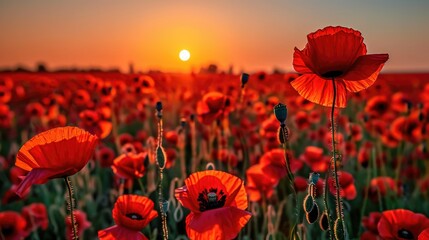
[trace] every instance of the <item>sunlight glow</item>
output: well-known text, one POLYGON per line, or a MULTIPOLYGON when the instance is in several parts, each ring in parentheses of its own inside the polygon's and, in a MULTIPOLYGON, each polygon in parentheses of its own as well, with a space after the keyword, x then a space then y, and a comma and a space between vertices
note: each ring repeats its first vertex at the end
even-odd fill
POLYGON ((190 57, 190 52, 188 50, 184 49, 180 51, 179 56, 180 60, 184 61, 188 61, 190 57))

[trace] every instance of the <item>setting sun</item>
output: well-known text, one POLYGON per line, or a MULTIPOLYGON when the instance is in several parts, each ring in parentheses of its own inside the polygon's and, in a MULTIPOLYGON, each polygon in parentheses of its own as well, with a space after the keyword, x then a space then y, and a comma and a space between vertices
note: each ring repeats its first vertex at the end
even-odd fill
POLYGON ((188 61, 190 57, 190 52, 188 50, 184 49, 180 51, 179 56, 180 60, 184 61, 188 61))

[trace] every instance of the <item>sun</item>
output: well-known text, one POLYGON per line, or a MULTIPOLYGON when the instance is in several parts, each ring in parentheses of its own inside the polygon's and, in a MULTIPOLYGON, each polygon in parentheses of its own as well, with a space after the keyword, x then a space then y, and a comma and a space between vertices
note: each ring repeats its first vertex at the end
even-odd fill
POLYGON ((189 60, 190 56, 190 52, 188 50, 184 49, 180 51, 179 56, 180 60, 184 61, 184 62, 189 60))

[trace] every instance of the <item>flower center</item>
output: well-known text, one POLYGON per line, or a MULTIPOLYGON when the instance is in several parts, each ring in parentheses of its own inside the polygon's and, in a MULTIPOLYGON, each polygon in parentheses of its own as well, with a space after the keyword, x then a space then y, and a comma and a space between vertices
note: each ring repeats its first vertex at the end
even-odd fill
POLYGON ((412 233, 412 232, 409 231, 405 229, 401 229, 399 230, 398 231, 398 236, 399 238, 408 239, 414 239, 414 237, 412 233))
POLYGON ((13 235, 14 231, 15 230, 13 226, 4 226, 6 227, 1 227, 0 230, 1 234, 3 234, 5 236, 9 236, 13 235))
POLYGON ((130 213, 126 214, 127 217, 133 220, 143 220, 143 218, 140 214, 136 213, 130 213))
POLYGON ((223 207, 226 201, 226 197, 225 193, 221 190, 218 192, 217 188, 210 188, 209 190, 205 189, 201 192, 199 193, 197 201, 199 202, 200 210, 202 212, 204 211, 218 208, 223 207))
POLYGON ((328 72, 327 72, 321 75, 322 77, 327 78, 333 78, 341 76, 344 73, 341 71, 330 71, 328 72))

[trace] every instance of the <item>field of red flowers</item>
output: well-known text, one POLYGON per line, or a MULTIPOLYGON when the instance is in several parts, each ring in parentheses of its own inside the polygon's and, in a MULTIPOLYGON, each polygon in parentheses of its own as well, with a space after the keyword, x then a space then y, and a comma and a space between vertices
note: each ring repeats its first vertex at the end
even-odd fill
MULTIPOLYGON (((327 80, 328 86, 316 84, 303 64, 306 60, 304 48, 300 59, 297 55, 293 64, 298 73, 272 74, 263 72, 237 75, 219 73, 207 74, 173 74, 165 73, 127 74, 98 72, 76 73, 0 73, 0 239, 186 239, 429 239, 429 74, 384 74, 367 76, 371 83, 363 83, 344 73, 310 70, 327 80)), ((371 72, 380 71, 385 58, 371 72)))

